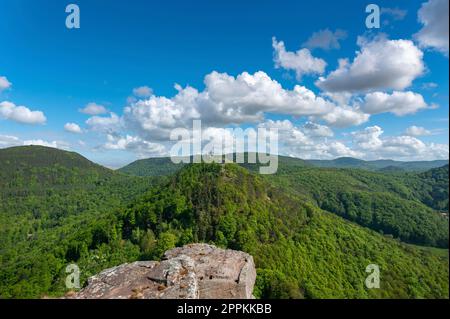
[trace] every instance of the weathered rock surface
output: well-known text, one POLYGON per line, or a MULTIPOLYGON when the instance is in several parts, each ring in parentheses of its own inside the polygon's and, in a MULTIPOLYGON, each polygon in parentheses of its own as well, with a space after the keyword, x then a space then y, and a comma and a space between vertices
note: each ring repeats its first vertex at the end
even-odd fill
POLYGON ((252 293, 256 277, 256 272, 252 256, 239 251, 220 249, 214 246, 205 244, 193 244, 173 249, 166 252, 161 262, 151 261, 141 261, 122 265, 105 270, 88 280, 88 285, 79 292, 70 298, 83 299, 205 299, 214 299, 231 298, 248 299, 252 298, 252 293))

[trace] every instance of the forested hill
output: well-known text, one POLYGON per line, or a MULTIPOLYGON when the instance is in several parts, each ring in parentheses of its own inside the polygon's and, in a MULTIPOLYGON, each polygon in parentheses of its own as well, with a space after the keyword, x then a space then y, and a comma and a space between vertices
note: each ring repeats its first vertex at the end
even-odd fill
POLYGON ((443 167, 432 169, 423 173, 419 174, 417 183, 411 183, 411 186, 414 187, 417 196, 421 198, 421 201, 425 203, 429 206, 433 208, 441 211, 448 214, 449 208, 449 166, 448 164, 443 167))
POLYGON ((321 208, 364 226, 410 243, 429 246, 448 247, 449 230, 448 225, 448 179, 438 177, 448 175, 448 166, 435 170, 443 173, 432 178, 428 176, 432 173, 404 173, 388 174, 357 169, 311 168, 280 167, 278 173, 266 177, 273 185, 308 199, 312 201, 321 208))
POLYGON ((109 171, 109 170, 100 165, 94 163, 79 154, 75 152, 71 152, 49 147, 33 145, 28 146, 22 146, 0 149, 0 160, 4 168, 15 169, 26 166, 31 166, 35 168, 57 165, 68 168, 96 169, 102 171, 109 171))
POLYGON ((4 149, 0 149, 0 162, 1 166, 0 175, 0 190, 15 190, 23 188, 27 190, 35 189, 41 189, 46 186, 60 186, 94 182, 109 178, 118 173, 92 162, 77 153, 65 151, 53 148, 41 146, 21 146, 4 149))
MULTIPOLYGON (((347 158, 337 159, 338 163, 355 166, 359 168, 336 168, 316 167, 309 161, 280 156, 278 173, 264 177, 278 187, 312 202, 321 208, 364 226, 410 243, 422 245, 448 248, 448 165, 425 172, 406 172, 395 170, 391 172, 379 172, 360 168, 370 162, 347 158)), ((173 164, 169 158, 163 159, 148 159, 133 163, 126 167, 127 172, 145 175, 149 174, 165 175, 182 168, 183 164, 173 164)), ((239 164, 251 171, 257 172, 260 164, 239 164)), ((377 161, 386 165, 392 165, 395 161, 377 161)))
MULTIPOLYGON (((92 258, 93 251, 102 244, 107 236, 115 231, 111 222, 114 218, 116 211, 150 188, 153 179, 125 175, 108 169, 87 160, 79 154, 41 146, 25 146, 0 150, 0 298, 22 297, 39 297, 45 293, 55 293, 64 291, 63 282, 55 282, 63 276, 67 261, 76 256, 82 255, 86 258, 92 258)), ((98 272, 104 266, 126 261, 127 251, 112 250, 111 246, 105 246, 101 259, 84 267, 86 274, 98 272)))

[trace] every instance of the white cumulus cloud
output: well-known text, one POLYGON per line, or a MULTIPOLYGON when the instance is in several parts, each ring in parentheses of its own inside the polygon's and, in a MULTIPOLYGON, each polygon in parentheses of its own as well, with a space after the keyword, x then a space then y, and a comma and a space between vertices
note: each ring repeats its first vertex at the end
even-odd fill
POLYGON ((345 156, 361 157, 362 153, 353 150, 341 141, 330 138, 334 135, 331 129, 325 126, 310 122, 305 123, 302 127, 295 126, 290 120, 267 120, 257 126, 267 129, 274 128, 278 129, 279 141, 279 154, 297 157, 305 159, 327 159, 345 156))
POLYGON ((380 92, 369 93, 365 96, 365 100, 362 106, 363 111, 370 114, 377 114, 387 112, 393 113, 398 116, 401 116, 409 114, 413 114, 422 109, 428 108, 428 106, 421 95, 410 91, 404 92, 395 91, 391 94, 380 92))
POLYGON ((143 98, 151 96, 153 94, 153 90, 150 87, 146 86, 142 86, 133 89, 133 95, 135 95, 137 97, 143 98))
POLYGON ((139 135, 148 139, 167 140, 173 128, 188 126, 190 120, 200 117, 197 111, 196 100, 199 96, 198 90, 188 87, 184 89, 180 89, 177 95, 171 98, 164 97, 152 96, 148 99, 136 101, 124 109, 124 121, 126 126, 133 131, 138 133, 139 135))
POLYGON ((420 136, 427 136, 432 134, 431 131, 428 130, 423 127, 421 127, 413 125, 413 126, 408 127, 405 131, 405 135, 417 137, 420 136))
POLYGON ((339 59, 339 68, 329 73, 327 77, 322 77, 315 83, 318 87, 327 92, 362 92, 383 89, 389 89, 402 90, 410 86, 413 80, 419 76, 424 72, 423 52, 415 46, 413 42, 409 40, 390 40, 380 37, 370 41, 361 37, 357 40, 361 50, 356 52, 356 56, 351 64, 347 59, 339 59))
POLYGON ((355 126, 365 123, 369 120, 370 115, 365 113, 360 110, 359 106, 353 106, 343 105, 334 107, 331 111, 323 115, 316 117, 326 121, 330 125, 334 127, 338 127, 342 128, 346 127, 355 126))
POLYGON ((110 117, 104 116, 105 117, 97 116, 93 116, 89 118, 86 122, 87 126, 92 130, 94 131, 105 132, 113 132, 117 131, 121 129, 121 121, 120 117, 116 114, 111 112, 109 116, 110 117))
POLYGON ((318 96, 313 92, 305 87, 297 85, 291 90, 284 89, 281 84, 271 78, 265 73, 260 71, 253 74, 244 72, 235 77, 224 73, 219 73, 215 71, 205 76, 205 89, 199 92, 196 88, 189 87, 183 88, 176 86, 178 92, 174 97, 154 96, 134 102, 124 109, 124 122, 128 128, 147 138, 162 139, 167 139, 171 129, 178 127, 190 127, 192 120, 200 118, 205 126, 220 126, 232 124, 253 123, 263 121, 265 113, 274 113, 298 116, 321 115, 331 111, 335 107, 334 103, 322 97, 318 96))
POLYGON ((98 115, 107 113, 108 111, 104 106, 93 102, 89 102, 84 108, 78 110, 82 113, 90 115, 98 115))
POLYGON ((29 124, 45 124, 46 118, 43 112, 39 111, 32 111, 28 108, 24 106, 17 106, 11 102, 5 101, 0 103, 0 118, 12 120, 20 123, 29 124))
POLYGON ((106 149, 111 150, 124 150, 131 151, 137 154, 140 158, 154 156, 162 156, 167 155, 164 145, 158 143, 154 143, 147 141, 135 136, 125 135, 127 136, 116 136, 108 133, 107 138, 107 142, 102 146, 106 149))
POLYGON ((2 92, 2 91, 10 88, 12 84, 8 80, 5 76, 0 76, 0 92, 2 92))
MULTIPOLYGON (((259 71, 252 75, 246 72, 242 73, 236 77, 231 76, 225 73, 221 73, 213 72, 205 77, 206 90, 204 92, 222 116, 230 117, 234 114, 240 114, 253 117, 256 119, 262 118, 257 114, 260 112, 270 112, 293 115, 307 115, 322 114, 327 112, 335 105, 323 98, 318 96, 312 91, 303 86, 296 85, 293 90, 287 90, 282 87, 280 83, 270 78, 266 73, 259 71)), ((204 110, 206 115, 209 110, 204 110)))
POLYGON ((72 133, 78 134, 82 133, 82 130, 78 124, 74 123, 66 123, 64 126, 65 131, 72 133))
POLYGON ((339 41, 346 39, 347 35, 346 31, 338 29, 334 32, 328 29, 324 29, 313 33, 309 39, 302 45, 309 49, 320 48, 325 50, 336 49, 340 49, 340 45, 339 41))
POLYGON ((368 127, 361 131, 352 132, 351 134, 353 138, 354 149, 363 153, 366 159, 392 159, 409 161, 414 160, 423 160, 448 159, 449 153, 448 144, 425 143, 415 137, 406 135, 396 136, 391 136, 383 137, 383 130, 378 126, 371 126, 373 127, 368 127))
POLYGON ((313 122, 306 122, 302 127, 303 132, 308 136, 313 137, 332 137, 334 134, 332 130, 327 126, 318 124, 313 122))
POLYGON ((295 71, 297 79, 300 81, 303 75, 316 74, 323 74, 325 70, 326 64, 324 60, 319 58, 313 57, 309 49, 306 48, 300 49, 296 52, 292 52, 286 51, 285 45, 283 41, 278 42, 274 36, 272 39, 272 44, 274 51, 274 57, 275 67, 279 68, 283 68, 287 70, 291 70, 295 71))
POLYGON ((422 29, 417 33, 414 36, 418 41, 421 47, 432 48, 444 53, 448 56, 449 50, 449 0, 430 0, 422 4, 422 6, 418 12, 418 19, 423 25, 422 29))

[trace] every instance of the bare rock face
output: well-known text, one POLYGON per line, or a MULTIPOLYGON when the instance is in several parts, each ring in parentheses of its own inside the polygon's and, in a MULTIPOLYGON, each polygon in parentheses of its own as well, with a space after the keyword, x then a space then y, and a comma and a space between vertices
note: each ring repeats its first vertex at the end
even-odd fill
POLYGON ((88 285, 79 292, 70 298, 83 299, 220 299, 227 298, 248 299, 252 298, 252 293, 256 277, 256 272, 252 256, 239 251, 220 249, 214 246, 206 244, 193 244, 173 249, 166 252, 161 262, 151 261, 141 261, 122 265, 105 270, 88 280, 88 285))

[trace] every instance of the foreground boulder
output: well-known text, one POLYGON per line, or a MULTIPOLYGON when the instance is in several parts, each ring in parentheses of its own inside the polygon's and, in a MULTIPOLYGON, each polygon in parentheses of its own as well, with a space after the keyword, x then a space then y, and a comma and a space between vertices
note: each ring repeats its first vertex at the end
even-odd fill
POLYGON ((205 244, 193 244, 173 249, 166 252, 161 262, 153 261, 140 261, 111 268, 103 271, 97 275, 89 278, 87 286, 69 298, 84 299, 216 299, 229 298, 248 299, 252 298, 252 293, 256 277, 256 272, 252 256, 243 252, 231 250, 220 249, 214 246, 205 244))

